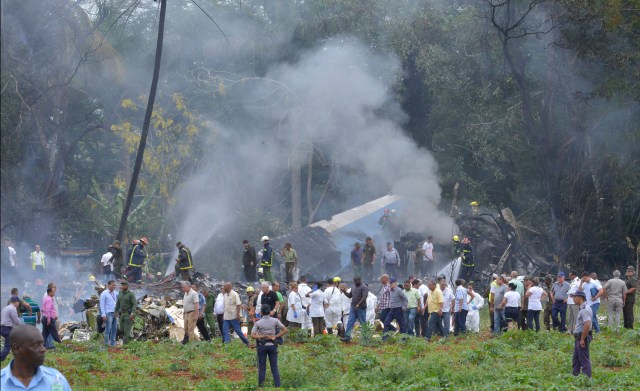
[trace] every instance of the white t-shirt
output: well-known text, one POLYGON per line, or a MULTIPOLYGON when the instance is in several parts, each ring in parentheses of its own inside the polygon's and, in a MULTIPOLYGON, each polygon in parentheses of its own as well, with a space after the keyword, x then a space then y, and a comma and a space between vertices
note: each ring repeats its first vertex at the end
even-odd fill
POLYGON ((311 292, 311 288, 305 283, 300 283, 298 286, 298 292, 302 298, 302 304, 306 307, 308 307, 310 302, 310 298, 305 295, 310 292, 311 292))
POLYGON ((288 306, 289 306, 286 317, 286 321, 297 323, 302 323, 303 317, 302 301, 301 297, 297 292, 291 291, 288 296, 288 306), (297 313, 297 318, 295 317, 294 308, 293 310, 294 305, 297 313))
MULTIPOLYGON (((102 256, 101 261, 102 265, 105 266, 109 265, 109 262, 113 256, 109 251, 102 256)), ((111 264, 111 271, 113 271, 113 264, 111 264)))
POLYGON ((583 289, 585 294, 587 298, 587 301, 590 306, 594 304, 599 304, 601 301, 599 296, 596 300, 592 300, 595 295, 591 296, 591 288, 595 288, 598 292, 602 287, 601 283, 598 280, 592 279, 589 283, 583 284, 583 289))
POLYGON ((341 293, 338 287, 333 286, 325 289, 324 293, 324 297, 325 301, 329 303, 329 307, 326 309, 336 313, 340 313, 342 309, 342 302, 341 293))
POLYGON ((567 304, 572 305, 576 304, 575 303, 572 296, 578 289, 579 288, 580 280, 577 276, 571 283, 570 288, 568 292, 568 295, 567 304))
POLYGON ((224 314, 224 297, 222 292, 221 291, 216 298, 214 305, 214 312, 216 315, 220 315, 224 314))
POLYGON ((520 299, 520 294, 516 291, 509 291, 504 294, 504 298, 506 299, 506 304, 505 308, 508 307, 515 307, 515 308, 519 307, 520 299))
POLYGON ((418 292, 420 296, 420 300, 421 306, 423 309, 425 305, 424 300, 424 295, 428 293, 429 291, 428 286, 424 284, 421 284, 418 289, 418 292))
POLYGON ((371 325, 374 325, 375 321, 375 309, 377 305, 377 300, 378 302, 377 296, 371 292, 369 292, 366 301, 367 305, 366 314, 366 318, 367 322, 371 325))
POLYGON ((446 286, 444 290, 442 291, 443 293, 443 301, 444 299, 443 306, 443 312, 450 312, 451 308, 451 304, 455 298, 454 294, 450 287, 446 286))
POLYGON ((17 254, 14 248, 9 246, 8 248, 11 265, 13 267, 17 266, 16 265, 17 254))
POLYGON ((534 286, 528 289, 530 293, 528 304, 528 309, 531 310, 542 310, 541 298, 544 292, 543 289, 537 286, 534 286))
POLYGON ((313 318, 314 317, 323 317, 325 316, 324 312, 324 308, 323 304, 325 303, 324 292, 318 289, 310 294, 310 301, 309 316, 313 318))
POLYGON ((424 242, 423 246, 422 246, 424 253, 424 260, 433 260, 433 247, 434 249, 433 243, 424 242))

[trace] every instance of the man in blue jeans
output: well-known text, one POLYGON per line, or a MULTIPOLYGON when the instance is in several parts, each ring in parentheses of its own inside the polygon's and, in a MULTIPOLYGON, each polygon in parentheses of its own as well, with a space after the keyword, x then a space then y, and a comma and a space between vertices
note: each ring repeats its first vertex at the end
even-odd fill
POLYGON ((437 329, 441 335, 445 336, 442 319, 444 306, 444 300, 442 292, 433 280, 428 282, 429 293, 426 305, 428 314, 429 314, 426 334, 425 335, 425 339, 429 341, 433 333, 434 329, 437 329))
POLYGON ((367 309, 366 300, 369 293, 368 287, 364 284, 359 276, 355 276, 354 281, 355 287, 349 292, 344 284, 341 288, 341 292, 351 299, 350 309, 345 336, 340 340, 348 343, 351 339, 351 333, 355 324, 356 320, 358 320, 363 330, 363 338, 368 338, 367 334, 369 325, 366 320, 366 313, 367 309))
POLYGON ((585 293, 587 305, 591 306, 592 314, 592 326, 594 331, 598 333, 600 332, 600 326, 596 315, 600 305, 600 297, 604 294, 604 290, 601 284, 597 279, 597 275, 594 273, 588 274, 590 273, 586 271, 582 273, 581 282, 577 290, 585 293))
POLYGON ((565 272, 559 272, 557 276, 557 281, 552 286, 550 298, 552 305, 552 321, 553 329, 562 332, 566 332, 566 319, 568 296, 570 285, 565 279, 565 272))
POLYGON ((242 317, 242 303, 237 292, 233 291, 231 282, 226 282, 223 287, 224 312, 223 317, 223 343, 227 343, 230 342, 230 335, 229 331, 231 327, 246 346, 250 345, 248 341, 241 329, 240 320, 242 317))
POLYGON ((505 319, 505 308, 502 303, 506 292, 507 291, 504 278, 503 276, 499 276, 496 280, 497 286, 495 292, 492 296, 492 300, 494 304, 494 327, 493 334, 499 334, 502 330, 502 325, 505 319))
POLYGON ((115 346, 116 335, 117 331, 117 319, 114 313, 118 295, 118 292, 115 290, 116 284, 114 280, 110 280, 107 284, 107 288, 101 293, 99 303, 100 311, 104 325, 105 323, 104 337, 105 345, 111 346, 115 346))
POLYGON ((467 291, 464 285, 464 280, 460 279, 455 281, 456 286, 454 308, 455 316, 454 333, 455 337, 461 333, 466 333, 466 319, 468 311, 468 304, 466 300, 467 296, 467 291))

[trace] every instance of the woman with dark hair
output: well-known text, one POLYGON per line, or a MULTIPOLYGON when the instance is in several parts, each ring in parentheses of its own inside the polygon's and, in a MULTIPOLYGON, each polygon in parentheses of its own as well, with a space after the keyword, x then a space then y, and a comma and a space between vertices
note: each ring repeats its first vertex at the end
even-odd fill
POLYGON ((275 387, 281 386, 278 364, 278 352, 276 340, 286 334, 288 330, 277 318, 270 317, 271 307, 265 304, 261 306, 260 311, 262 316, 255 324, 251 332, 251 337, 257 340, 258 370, 258 384, 261 388, 264 384, 266 373, 266 362, 268 357, 274 382, 275 387))
POLYGON ((528 328, 531 329, 535 321, 535 331, 538 332, 540 331, 540 313, 542 310, 542 305, 541 301, 548 296, 546 292, 539 286, 539 281, 537 278, 533 278, 530 283, 525 295, 528 299, 527 322, 528 328))
POLYGON ((516 328, 518 327, 520 319, 520 310, 519 310, 521 299, 521 295, 517 291, 517 285, 512 282, 508 284, 509 288, 509 291, 505 293, 502 304, 502 306, 505 310, 505 320, 507 321, 509 329, 516 328))

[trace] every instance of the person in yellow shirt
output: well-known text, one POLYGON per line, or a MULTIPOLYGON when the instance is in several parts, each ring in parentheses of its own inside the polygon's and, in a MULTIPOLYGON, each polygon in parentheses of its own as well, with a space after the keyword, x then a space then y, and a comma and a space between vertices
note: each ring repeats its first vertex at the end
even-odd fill
POLYGON ((434 330, 436 327, 442 336, 444 332, 442 324, 444 298, 442 292, 433 279, 428 282, 429 290, 427 304, 427 310, 429 314, 428 320, 427 331, 425 336, 425 340, 429 341, 434 330))

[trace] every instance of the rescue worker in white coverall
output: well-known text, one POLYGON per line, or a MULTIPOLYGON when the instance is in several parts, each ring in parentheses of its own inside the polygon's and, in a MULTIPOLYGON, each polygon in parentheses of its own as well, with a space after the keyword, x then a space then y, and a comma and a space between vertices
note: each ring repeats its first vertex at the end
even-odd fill
POLYGON ((469 310, 467 315, 466 324, 467 331, 471 331, 479 333, 480 319, 480 310, 484 305, 485 302, 481 295, 473 291, 473 284, 469 284, 467 288, 467 301, 469 310))
POLYGON ((340 277, 334 277, 332 281, 332 285, 324 290, 324 294, 325 300, 328 304, 328 306, 325 310, 325 322, 328 334, 333 334, 333 329, 334 325, 340 331, 340 324, 342 324, 342 303, 341 292, 339 288, 341 281, 340 277))

